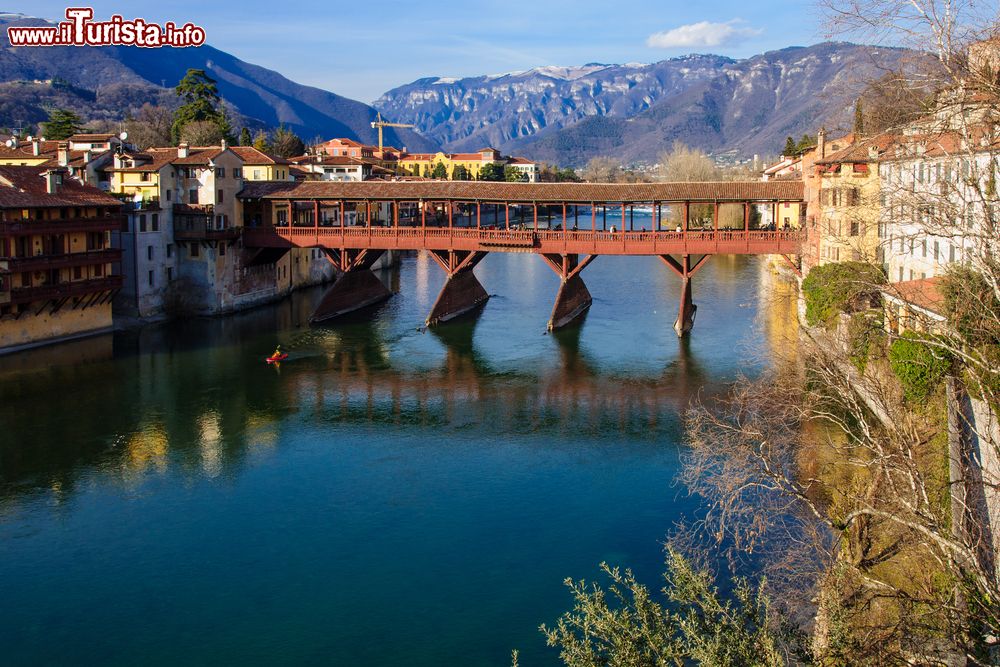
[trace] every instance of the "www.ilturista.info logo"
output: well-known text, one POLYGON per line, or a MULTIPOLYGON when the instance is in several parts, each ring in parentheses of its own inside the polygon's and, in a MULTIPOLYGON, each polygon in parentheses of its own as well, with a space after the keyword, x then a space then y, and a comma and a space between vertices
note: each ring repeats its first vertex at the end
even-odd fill
POLYGON ((32 26, 8 27, 7 32, 11 46, 136 46, 149 48, 201 46, 205 41, 205 30, 189 22, 180 27, 169 21, 162 26, 141 19, 125 20, 121 15, 113 15, 109 21, 92 21, 94 12, 91 7, 72 7, 65 10, 66 20, 55 26, 32 26))

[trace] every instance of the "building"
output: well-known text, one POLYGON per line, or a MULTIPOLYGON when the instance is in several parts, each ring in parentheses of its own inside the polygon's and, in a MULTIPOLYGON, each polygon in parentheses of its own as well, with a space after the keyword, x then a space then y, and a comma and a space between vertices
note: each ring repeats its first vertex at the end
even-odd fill
POLYGON ((507 159, 507 166, 511 167, 522 174, 522 179, 528 182, 538 182, 540 169, 538 164, 522 157, 512 157, 507 159))
MULTIPOLYGON (((296 168, 298 172, 305 175, 304 180, 316 180, 349 181, 358 182, 370 179, 375 172, 382 173, 386 171, 370 160, 339 155, 317 154, 294 157, 291 161, 296 168)), ((391 175, 392 171, 386 172, 391 175)))
POLYGON ((802 177, 802 161, 801 157, 795 156, 780 156, 779 161, 769 167, 765 168, 762 173, 762 180, 766 181, 777 178, 790 178, 797 179, 802 177))
POLYGON ((802 154, 800 167, 804 184, 805 200, 803 204, 804 210, 799 213, 804 217, 807 234, 807 240, 802 250, 802 264, 805 271, 820 264, 820 250, 822 237, 820 233, 821 219, 820 193, 822 185, 822 175, 816 168, 816 161, 827 157, 827 155, 841 151, 853 144, 856 138, 851 134, 828 140, 826 130, 821 128, 817 134, 817 145, 802 154))
POLYGON ((927 278, 893 283, 882 289, 883 305, 886 314, 885 321, 886 328, 890 333, 898 335, 905 331, 942 332, 946 327, 946 318, 944 314, 944 300, 940 290, 940 278, 927 278))
POLYGON ((93 187, 85 185, 70 177, 66 169, 37 166, 0 166, 0 353, 109 331, 112 326, 112 298, 122 285, 122 277, 113 273, 113 265, 120 261, 121 252, 112 247, 112 232, 121 228, 124 221, 119 200, 93 187))
POLYGON ((460 172, 464 170, 466 177, 460 180, 477 180, 484 166, 489 164, 506 165, 507 161, 496 149, 485 148, 475 153, 418 153, 401 155, 398 161, 398 170, 400 174, 413 176, 432 177, 435 169, 439 164, 443 165, 448 179, 455 180, 457 168, 461 167, 460 172))
POLYGON ((995 165, 1000 149, 1000 143, 988 140, 983 132, 976 130, 968 141, 955 131, 924 135, 906 134, 889 150, 879 168, 884 185, 882 199, 882 223, 886 233, 886 269, 889 280, 897 282, 919 280, 941 275, 951 263, 964 261, 977 238, 983 238, 993 228, 995 211, 990 191, 995 189, 995 165))
POLYGON ((291 164, 289 160, 267 154, 251 146, 231 146, 230 150, 237 154, 243 163, 241 176, 245 180, 257 181, 262 180, 295 180, 290 169, 291 164))
POLYGON ((824 136, 817 147, 817 152, 826 156, 811 158, 813 180, 810 187, 815 190, 817 214, 809 226, 809 245, 815 244, 815 265, 841 261, 858 261, 881 264, 880 243, 880 184, 878 164, 880 158, 894 140, 894 135, 884 134, 876 137, 855 141, 843 149, 831 152, 826 150, 824 136))

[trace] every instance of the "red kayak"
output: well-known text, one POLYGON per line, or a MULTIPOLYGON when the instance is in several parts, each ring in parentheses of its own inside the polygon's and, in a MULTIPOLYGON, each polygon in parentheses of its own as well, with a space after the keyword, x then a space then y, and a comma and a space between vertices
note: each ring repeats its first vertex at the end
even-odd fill
POLYGON ((286 353, 282 353, 281 355, 275 356, 271 356, 266 358, 266 362, 270 364, 280 362, 286 359, 289 355, 286 353))

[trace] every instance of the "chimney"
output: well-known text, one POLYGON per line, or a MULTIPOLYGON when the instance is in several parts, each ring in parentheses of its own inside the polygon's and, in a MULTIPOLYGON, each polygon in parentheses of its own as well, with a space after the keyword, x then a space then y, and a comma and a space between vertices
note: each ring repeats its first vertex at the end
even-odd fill
POLYGON ((124 168, 125 164, 124 158, 121 154, 115 153, 113 159, 114 169, 120 169, 124 168))
POLYGON ((36 138, 32 140, 32 154, 35 156, 39 156, 41 152, 40 140, 36 138))
POLYGON ((84 163, 85 165, 90 163, 92 160, 93 155, 91 150, 86 150, 83 155, 84 163))
POLYGON ((177 148, 177 158, 185 158, 189 157, 189 144, 185 143, 180 143, 177 148))
POLYGON ((46 180, 46 192, 49 194, 57 194, 62 187, 65 170, 59 169, 52 169, 44 172, 43 175, 46 180))
POLYGON ((69 158, 69 143, 64 141, 58 142, 57 151, 57 159, 59 166, 64 167, 68 166, 69 158))
POLYGON ((228 144, 225 138, 224 137, 221 141, 221 148, 222 150, 226 150, 228 148, 228 144))
POLYGON ((19 147, 19 139, 16 135, 12 135, 10 139, 11 144, 11 148, 15 149, 19 147))
POLYGON ((817 135, 817 153, 819 159, 824 159, 826 156, 826 132, 825 128, 820 128, 817 135))

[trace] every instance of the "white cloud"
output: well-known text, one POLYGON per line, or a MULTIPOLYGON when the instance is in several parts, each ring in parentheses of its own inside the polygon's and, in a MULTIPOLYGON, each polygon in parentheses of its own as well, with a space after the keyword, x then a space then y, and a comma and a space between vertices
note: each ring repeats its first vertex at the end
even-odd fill
POLYGON ((742 25, 746 23, 741 19, 735 19, 722 23, 716 23, 704 21, 677 27, 666 31, 654 33, 647 38, 647 46, 655 48, 672 49, 682 48, 732 46, 749 38, 760 35, 764 30, 742 25))

